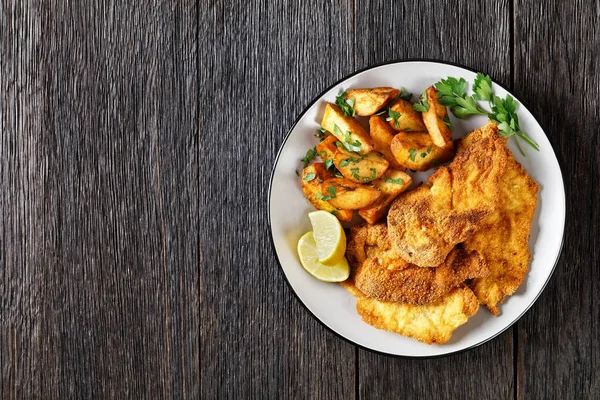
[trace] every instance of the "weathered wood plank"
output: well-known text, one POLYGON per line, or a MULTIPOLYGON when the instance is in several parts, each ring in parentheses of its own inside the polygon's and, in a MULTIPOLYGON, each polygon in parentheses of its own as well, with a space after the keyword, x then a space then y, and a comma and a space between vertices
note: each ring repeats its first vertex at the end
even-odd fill
POLYGON ((5 3, 2 15, 2 135, 0 143, 2 222, 2 257, 0 265, 2 376, 0 397, 87 398, 120 398, 145 396, 151 398, 190 397, 198 393, 198 238, 196 229, 198 216, 197 137, 196 2, 152 3, 148 5, 98 2, 88 3, 5 3))
POLYGON ((598 106, 600 73, 600 2, 579 1, 557 2, 550 5, 534 1, 519 1, 516 6, 515 69, 515 91, 531 109, 545 129, 560 162, 567 193, 567 221, 562 255, 553 277, 545 291, 519 325, 518 338, 518 398, 526 399, 541 398, 600 398, 600 268, 600 248, 598 240, 600 236, 600 188, 600 143, 598 106))
POLYGON ((204 2, 200 7, 199 41, 200 113, 200 180, 201 192, 200 243, 201 253, 200 288, 201 394, 203 398, 353 398, 355 391, 354 369, 355 349, 329 332, 315 321, 292 294, 280 272, 268 238, 266 202, 270 171, 278 148, 295 118, 312 99, 333 82, 353 70, 352 43, 352 2, 310 2, 260 1, 232 7, 226 2, 204 2))
MULTIPOLYGON (((408 58, 429 58, 455 62, 490 74, 501 83, 510 84, 511 70, 511 10, 509 1, 491 2, 459 2, 413 1, 384 4, 376 1, 356 2, 356 52, 358 68, 385 61, 408 58)), ((398 395, 408 398, 456 398, 505 399, 514 397, 513 332, 512 328, 494 340, 472 351, 439 359, 427 360, 411 360, 386 357, 363 350, 359 350, 359 397, 372 398, 386 398, 398 395)))

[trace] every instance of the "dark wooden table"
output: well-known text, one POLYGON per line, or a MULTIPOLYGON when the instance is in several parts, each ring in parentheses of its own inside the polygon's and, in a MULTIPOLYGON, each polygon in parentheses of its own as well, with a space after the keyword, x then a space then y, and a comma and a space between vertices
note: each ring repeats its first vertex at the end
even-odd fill
POLYGON ((302 1, 295 5, 282 1, 227 2, 223 1, 56 1, 10 0, 0 2, 0 399, 27 398, 398 398, 547 399, 600 398, 600 189, 600 55, 600 1, 542 1, 302 1), (513 327, 494 340, 471 351, 439 359, 419 360, 392 358, 361 350, 337 337, 313 319, 293 295, 279 270, 268 237, 266 203, 269 174, 278 148, 295 118, 316 95, 348 73, 381 62, 409 58, 428 58, 455 62, 488 73, 520 97, 545 128, 561 164, 566 185, 568 218, 562 257, 548 286, 533 308, 513 327))

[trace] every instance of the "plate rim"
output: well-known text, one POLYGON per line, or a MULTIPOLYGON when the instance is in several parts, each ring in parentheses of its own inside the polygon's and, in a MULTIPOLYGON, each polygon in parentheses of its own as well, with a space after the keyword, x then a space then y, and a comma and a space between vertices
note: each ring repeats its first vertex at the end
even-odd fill
MULTIPOLYGON (((311 316, 315 320, 333 334, 356 347, 378 354, 403 359, 433 359, 446 357, 462 353, 473 349, 491 341, 505 332, 518 322, 531 308, 537 301, 546 288, 553 276, 558 264, 561 259, 564 242, 566 221, 566 203, 567 197, 564 182, 564 176, 559 158, 553 150, 561 176, 563 195, 565 202, 565 214, 559 251, 556 259, 545 282, 530 304, 509 324, 503 329, 477 343, 461 349, 442 354, 428 355, 408 355, 396 354, 370 348, 358 343, 336 331, 315 315, 301 299, 285 273, 275 245, 271 220, 271 198, 274 176, 282 151, 296 126, 312 106, 334 87, 360 73, 383 66, 394 64, 400 64, 412 62, 426 62, 458 67, 474 73, 481 72, 458 63, 436 59, 418 58, 399 59, 373 64, 345 75, 323 90, 308 103, 289 128, 280 145, 271 168, 266 206, 267 216, 267 224, 272 251, 276 259, 279 271, 283 276, 285 281, 298 301, 311 316)), ((522 100, 512 93, 508 88, 492 79, 493 83, 501 87, 523 106, 524 106, 541 128, 547 139, 546 130, 522 100)))

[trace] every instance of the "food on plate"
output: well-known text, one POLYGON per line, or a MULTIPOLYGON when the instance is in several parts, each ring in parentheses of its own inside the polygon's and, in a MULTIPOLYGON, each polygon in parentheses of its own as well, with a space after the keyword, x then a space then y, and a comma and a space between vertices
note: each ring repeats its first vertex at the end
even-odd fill
POLYGON ((347 245, 347 255, 351 268, 350 276, 354 281, 355 286, 367 297, 383 301, 419 305, 431 304, 436 302, 469 279, 487 276, 489 271, 486 262, 477 251, 458 248, 453 249, 442 264, 434 268, 424 268, 408 263, 399 256, 390 243, 387 233, 387 227, 385 223, 381 223, 374 225, 359 225, 351 228, 347 245))
POLYGON ((371 152, 367 154, 360 154, 348 151, 339 147, 334 155, 333 162, 336 167, 346 179, 356 183, 368 183, 381 177, 385 172, 389 166, 389 162, 377 152, 371 152))
POLYGON ((413 105, 410 101, 400 98, 393 103, 388 112, 389 116, 389 125, 396 131, 425 131, 426 129, 421 113, 417 111, 413 108, 413 105))
POLYGON ((400 94, 400 90, 389 87, 375 87, 377 88, 359 89, 350 89, 345 92, 345 100, 350 102, 354 109, 356 115, 361 116, 369 116, 374 114, 386 106, 395 98, 400 94))
POLYGON ((402 167, 417 171, 426 171, 434 167, 451 159, 454 154, 454 146, 451 145, 444 148, 437 147, 433 143, 430 136, 427 132, 413 132, 409 133, 401 132, 394 136, 390 144, 391 151, 395 159, 402 167))
POLYGON ((441 105, 438 100, 438 95, 435 88, 431 85, 423 94, 422 101, 426 109, 423 113, 423 120, 429 134, 434 145, 441 148, 452 146, 452 126, 445 106, 441 105))
POLYGON ((435 303, 424 305, 414 305, 390 302, 385 302, 365 297, 357 298, 357 311, 364 321, 376 328, 400 334, 428 344, 443 344, 449 341, 453 332, 460 326, 466 323, 468 319, 477 313, 479 306, 477 299, 471 290, 464 285, 453 290, 435 303))
POLYGON ((353 216, 353 211, 351 210, 338 209, 325 200, 323 200, 322 187, 321 183, 328 179, 334 178, 334 174, 327 170, 324 163, 315 163, 304 168, 301 177, 302 189, 305 196, 313 205, 317 209, 335 213, 336 217, 341 221, 351 221, 353 216))
POLYGON ((343 178, 331 178, 323 181, 321 185, 321 193, 327 194, 321 199, 328 201, 330 205, 339 209, 356 210, 372 205, 381 195, 380 191, 372 187, 355 183, 343 178))
POLYGON ((328 160, 333 160, 333 159, 338 148, 336 145, 336 141, 338 144, 339 142, 336 137, 332 135, 328 136, 315 147, 318 154, 324 162, 328 160))
POLYGON ((489 276, 475 279, 469 285, 481 303, 485 305, 493 315, 499 315, 500 311, 498 305, 508 296, 514 293, 522 283, 528 270, 528 265, 531 257, 528 243, 531 226, 537 203, 537 193, 540 187, 525 171, 507 149, 508 160, 506 170, 499 180, 500 194, 498 209, 483 222, 483 227, 464 243, 466 248, 475 250, 481 253, 488 263, 490 270, 489 276))
POLYGON ((370 134, 373 141, 374 150, 381 153, 385 159, 389 162, 390 166, 397 169, 404 168, 398 162, 392 153, 391 148, 391 143, 396 133, 382 117, 377 115, 373 115, 369 119, 370 134))
POLYGON ((333 134, 344 147, 351 151, 357 152, 361 154, 367 154, 373 150, 372 140, 368 134, 357 119, 345 115, 341 108, 335 104, 327 103, 321 124, 322 128, 333 134))
POLYGON ((358 213, 362 218, 370 224, 374 224, 386 215, 392 201, 400 194, 409 188, 412 183, 412 177, 405 172, 396 170, 389 167, 381 178, 373 181, 372 183, 374 187, 381 192, 380 197, 372 204, 359 210, 358 213))
POLYGON ((345 256, 334 260, 329 264, 320 263, 318 255, 317 243, 311 230, 301 237, 297 245, 297 249, 301 264, 306 271, 317 279, 328 282, 340 282, 346 280, 349 275, 349 266, 345 256))
POLYGON ((418 103, 412 104, 410 92, 387 87, 350 89, 338 95, 334 104, 326 103, 321 126, 317 133, 320 143, 306 153, 301 179, 304 194, 318 210, 309 214, 314 229, 302 237, 297 246, 302 265, 310 273, 321 280, 338 282, 357 298, 357 311, 365 322, 377 328, 401 334, 426 343, 447 343, 455 329, 476 313, 481 303, 494 315, 501 313, 498 306, 522 284, 531 258, 528 245, 529 234, 537 203, 538 185, 515 159, 506 145, 509 136, 522 141, 539 148, 519 127, 515 101, 509 96, 503 99, 493 95, 491 78, 479 73, 472 88, 476 95, 466 95, 467 82, 463 79, 443 79, 425 90, 418 103), (446 107, 459 119, 472 115, 488 115, 489 123, 452 142, 453 129, 446 107), (413 178, 406 170, 425 171, 438 167, 424 182, 411 189, 413 178), (347 237, 339 221, 352 222, 347 237), (477 101, 487 101, 493 111, 488 112, 478 105, 477 101), (355 223, 354 210, 365 222, 355 223), (437 166, 452 159, 448 166, 437 166), (322 162, 312 162, 318 156, 322 162))
POLYGON ((344 257, 346 250, 346 236, 343 228, 338 219, 330 213, 325 211, 320 210, 311 212, 308 214, 313 230, 315 240, 318 244, 317 248, 318 258, 319 262, 327 264, 337 259, 344 257))
MULTIPOLYGON (((494 212, 499 199, 498 179, 504 171, 506 163, 505 139, 494 133, 459 151, 449 167, 440 167, 428 180, 427 184, 422 184, 416 188, 401 195, 393 202, 388 214, 389 235, 395 249, 405 260, 418 266, 427 267, 441 264, 455 245, 468 239, 482 226, 484 219, 494 212)), ((479 129, 497 132, 497 124, 491 123, 479 129)))

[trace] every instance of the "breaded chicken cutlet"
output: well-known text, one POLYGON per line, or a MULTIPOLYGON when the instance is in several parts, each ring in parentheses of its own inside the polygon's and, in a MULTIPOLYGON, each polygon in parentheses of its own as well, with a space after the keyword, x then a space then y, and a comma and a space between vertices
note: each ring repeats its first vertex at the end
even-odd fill
POLYGON ((493 213, 497 206, 500 194, 497 180, 506 171, 507 153, 505 149, 505 139, 498 135, 497 124, 490 123, 468 135, 480 136, 480 140, 475 140, 468 146, 463 146, 448 167, 441 167, 429 178, 428 183, 400 195, 393 203, 388 214, 389 236, 393 246, 402 258, 408 262, 423 267, 437 266, 443 262, 455 245, 468 239, 481 228, 484 220, 493 213))
POLYGON ((431 304, 436 302, 455 288, 461 286, 466 279, 484 277, 489 273, 486 263, 477 251, 456 248, 452 250, 442 264, 435 268, 422 268, 409 263, 400 257, 391 244, 387 233, 388 229, 384 223, 373 225, 364 224, 351 228, 347 243, 347 254, 351 267, 351 276, 357 288, 368 297, 383 301, 420 305, 431 304))

